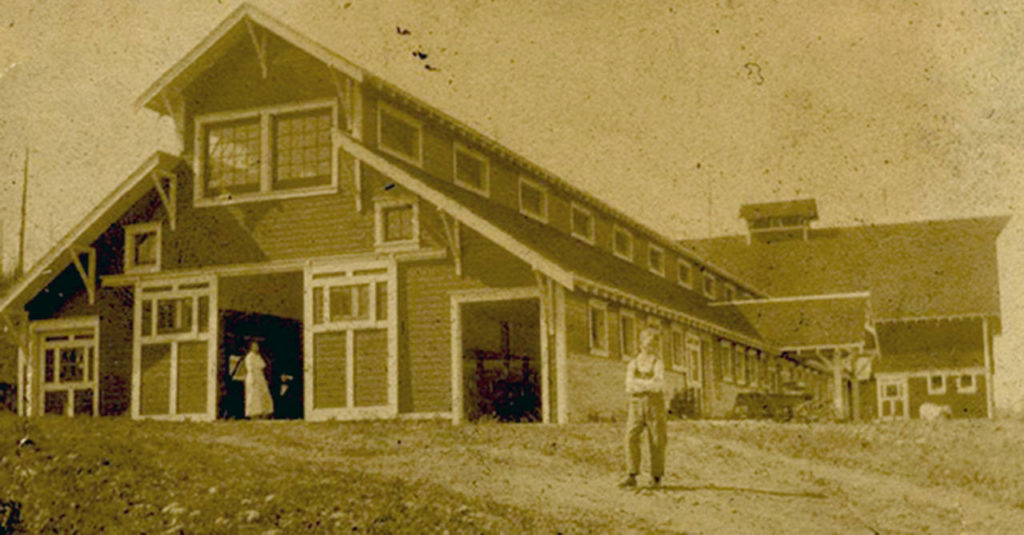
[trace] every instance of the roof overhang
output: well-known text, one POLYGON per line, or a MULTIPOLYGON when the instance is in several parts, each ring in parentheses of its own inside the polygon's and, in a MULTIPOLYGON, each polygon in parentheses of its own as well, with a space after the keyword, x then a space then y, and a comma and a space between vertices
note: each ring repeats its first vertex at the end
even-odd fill
POLYGON ((870 295, 867 291, 854 293, 797 296, 716 303, 711 306, 733 306, 742 313, 763 338, 771 342, 773 346, 783 351, 816 353, 821 350, 863 347, 872 327, 870 309, 870 295))
POLYGON ((202 40, 199 44, 167 71, 140 96, 135 103, 137 108, 145 107, 162 114, 170 114, 163 96, 181 91, 206 70, 240 39, 252 39, 253 24, 262 28, 289 42, 314 57, 357 81, 362 81, 365 72, 356 65, 262 11, 244 2, 202 40))
POLYGON ((114 222, 145 194, 156 186, 150 177, 154 173, 173 173, 182 160, 165 152, 157 151, 143 162, 120 186, 113 191, 88 214, 79 224, 74 227, 52 248, 39 260, 27 274, 17 281, 7 294, 0 298, 0 314, 11 312, 13 307, 24 307, 37 293, 41 291, 62 271, 71 263, 70 251, 77 247, 86 247, 94 241, 114 222))

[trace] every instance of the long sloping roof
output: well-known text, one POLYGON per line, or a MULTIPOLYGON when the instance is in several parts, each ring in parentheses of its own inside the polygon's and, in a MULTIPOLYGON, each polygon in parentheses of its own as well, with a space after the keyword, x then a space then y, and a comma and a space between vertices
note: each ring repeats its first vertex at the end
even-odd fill
POLYGON ((835 346, 853 345, 865 342, 865 326, 868 320, 869 296, 865 293, 847 296, 808 296, 803 299, 742 301, 733 304, 763 337, 780 350, 835 346))
POLYGON ((180 158, 158 150, 148 158, 115 189, 109 194, 59 241, 21 278, 10 288, 8 293, 0 297, 0 312, 7 312, 10 307, 17 305, 23 305, 51 282, 71 261, 70 251, 76 246, 87 246, 95 240, 133 204, 154 187, 154 183, 149 178, 152 172, 174 173, 183 162, 180 158))
POLYGON ((211 65, 235 43, 242 39, 249 39, 250 25, 258 25, 275 34, 318 59, 358 81, 366 83, 392 98, 397 99, 479 145, 500 158, 544 180, 551 186, 585 201, 598 211, 628 226, 637 233, 705 267, 717 275, 731 280, 739 286, 758 294, 763 292, 727 269, 707 258, 701 257, 654 229, 518 154, 466 124, 343 57, 330 48, 329 38, 323 44, 248 3, 243 3, 194 48, 151 85, 135 102, 138 107, 146 107, 161 114, 173 114, 169 107, 170 100, 163 98, 170 92, 179 91, 211 65))
POLYGON ((1000 312, 998 271, 995 240, 1010 218, 1002 216, 821 229, 811 230, 808 241, 797 239, 772 242, 753 241, 749 245, 745 236, 732 236, 702 240, 684 241, 685 245, 746 278, 772 296, 783 296, 870 291, 874 317, 884 319, 973 315, 999 316, 1000 312))

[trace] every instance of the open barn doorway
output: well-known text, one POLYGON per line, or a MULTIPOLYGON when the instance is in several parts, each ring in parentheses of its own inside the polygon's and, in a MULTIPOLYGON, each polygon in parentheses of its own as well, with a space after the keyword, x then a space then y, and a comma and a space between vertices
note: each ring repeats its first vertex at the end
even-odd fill
POLYGON ((465 419, 472 421, 491 419, 503 422, 541 422, 541 380, 542 360, 541 356, 539 299, 533 298, 486 301, 465 302, 460 304, 460 331, 462 366, 462 403, 465 419))
POLYGON ((303 419, 303 272, 287 272, 227 277, 220 278, 218 288, 219 316, 221 336, 218 367, 219 385, 219 418, 246 418, 246 356, 252 349, 257 352, 264 368, 259 371, 265 381, 270 403, 262 417, 281 419, 303 419))

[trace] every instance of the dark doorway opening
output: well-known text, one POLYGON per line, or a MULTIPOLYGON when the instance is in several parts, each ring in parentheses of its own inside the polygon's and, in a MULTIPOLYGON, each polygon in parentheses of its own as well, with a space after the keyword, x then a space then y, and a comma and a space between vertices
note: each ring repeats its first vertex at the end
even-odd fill
POLYGON ((504 422, 528 422, 541 421, 541 379, 539 304, 537 299, 518 299, 513 300, 463 303, 462 308, 462 338, 465 417, 471 421, 489 418, 504 422))

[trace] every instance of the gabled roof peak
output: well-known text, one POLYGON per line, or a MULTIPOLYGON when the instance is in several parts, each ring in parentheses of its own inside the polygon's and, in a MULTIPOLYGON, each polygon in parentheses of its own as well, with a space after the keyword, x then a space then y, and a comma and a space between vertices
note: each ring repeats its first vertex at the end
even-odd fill
POLYGON ((358 81, 362 81, 366 73, 363 69, 249 3, 243 3, 219 24, 195 47, 151 85, 135 102, 137 108, 145 107, 162 114, 171 113, 164 99, 168 94, 180 91, 203 72, 235 43, 240 39, 252 39, 256 45, 255 27, 259 27, 274 34, 291 43, 333 68, 358 81))

